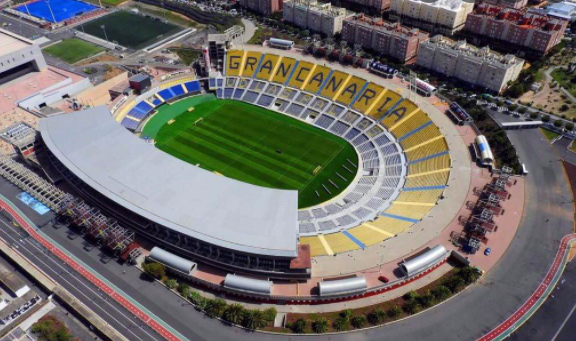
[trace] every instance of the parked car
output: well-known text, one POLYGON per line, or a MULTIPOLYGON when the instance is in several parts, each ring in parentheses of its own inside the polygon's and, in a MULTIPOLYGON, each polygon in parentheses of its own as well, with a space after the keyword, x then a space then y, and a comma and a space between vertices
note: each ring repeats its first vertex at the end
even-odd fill
POLYGON ((490 255, 491 251, 491 248, 489 247, 485 249, 484 254, 486 256, 490 255))
POLYGON ((379 276, 378 278, 381 282, 386 283, 390 282, 389 281, 389 279, 387 277, 383 276, 379 276))

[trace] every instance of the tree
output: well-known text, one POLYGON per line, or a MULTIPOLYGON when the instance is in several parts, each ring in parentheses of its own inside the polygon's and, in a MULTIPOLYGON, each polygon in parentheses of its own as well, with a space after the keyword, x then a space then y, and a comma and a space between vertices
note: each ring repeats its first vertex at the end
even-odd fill
POLYGON ((524 107, 520 107, 517 111, 521 114, 523 114, 527 112, 527 109, 524 107))
POLYGON ((167 279, 165 284, 166 286, 167 287, 172 290, 172 289, 176 289, 174 288, 178 287, 178 281, 175 279, 167 279))
POLYGON ((259 310, 249 310, 244 314, 244 318, 242 322, 242 325, 246 328, 254 330, 263 328, 267 325, 267 321, 265 320, 263 312, 259 310))
POLYGON ((423 295, 422 295, 418 298, 418 302, 420 303, 422 307, 427 308, 432 306, 435 302, 435 298, 432 294, 430 290, 429 290, 423 295))
POLYGON ((332 322, 332 326, 334 330, 339 331, 341 331, 347 329, 349 325, 349 322, 343 318, 341 317, 338 318, 332 322))
POLYGON ((397 306, 395 306, 393 307, 387 311, 387 314, 389 318, 394 319, 398 317, 402 312, 402 310, 397 306))
POLYGON ((420 311, 421 307, 421 305, 418 300, 414 299, 412 299, 405 302, 402 308, 407 314, 414 314, 420 311))
POLYGON ((328 327, 328 322, 325 318, 321 317, 322 318, 319 318, 312 323, 312 329, 314 332, 319 334, 324 333, 327 331, 328 327))
POLYGON ((452 293, 454 293, 458 292, 463 289, 466 285, 465 281, 459 276, 454 275, 447 279, 444 283, 445 286, 449 288, 452 293))
POLYGON ((572 131, 574 128, 574 124, 572 123, 567 123, 564 128, 569 131, 572 131))
POLYGON ((405 300, 409 300, 418 299, 419 295, 414 291, 411 291, 403 295, 403 297, 405 300))
POLYGON ((307 325, 307 321, 301 318, 292 323, 291 326, 292 331, 297 334, 302 334, 306 332, 307 325))
POLYGON ((442 285, 432 290, 432 293, 437 301, 442 301, 448 298, 451 294, 451 293, 450 289, 445 286, 442 285))
POLYGON ((184 283, 180 283, 178 286, 178 291, 183 297, 187 297, 188 296, 184 295, 184 290, 185 292, 188 288, 189 290, 189 286, 184 283))
POLYGON ((479 279, 481 275, 481 271, 478 268, 469 266, 462 267, 464 268, 459 269, 458 274, 465 282, 467 284, 473 283, 479 279))
POLYGON ((181 295, 185 298, 189 299, 193 291, 192 288, 188 287, 187 287, 182 290, 181 295))
POLYGON ((273 307, 272 307, 265 309, 263 312, 264 316, 267 321, 272 322, 274 321, 277 315, 277 310, 273 307))
POLYGON ((554 126, 559 128, 563 126, 563 121, 561 120, 555 120, 554 122, 554 126))
POLYGON ((541 119, 543 122, 550 122, 550 115, 545 114, 545 115, 542 116, 541 119))
POLYGON ((362 314, 363 315, 357 315, 351 318, 350 322, 353 327, 357 329, 361 329, 362 328, 366 325, 367 321, 367 320, 366 316, 362 314))
POLYGON ((538 118, 538 114, 536 113, 531 113, 530 116, 531 119, 536 119, 538 118))
POLYGON ((212 300, 208 300, 207 305, 206 303, 205 311, 208 316, 212 318, 218 318, 222 317, 223 314, 227 307, 227 306, 226 302, 222 299, 217 298, 217 299, 212 300))
POLYGON ((224 320, 231 323, 236 325, 241 324, 244 317, 245 311, 244 307, 242 305, 238 304, 232 304, 228 306, 224 312, 223 317, 224 320))
POLYGON ((166 270, 165 266, 162 264, 154 262, 150 263, 148 263, 143 265, 142 267, 145 273, 151 277, 155 279, 161 279, 165 276, 166 270))
POLYGON ((369 323, 373 325, 377 325, 381 324, 385 321, 386 317, 386 314, 382 309, 376 308, 367 315, 367 319, 369 323))
POLYGON ((353 313, 351 309, 346 309, 340 313, 340 317, 346 321, 346 322, 350 321, 351 316, 352 318, 353 313))
POLYGON ((205 306, 206 306, 207 300, 203 297, 197 292, 196 291, 192 291, 189 296, 189 298, 193 304, 197 307, 198 310, 204 310, 205 306))

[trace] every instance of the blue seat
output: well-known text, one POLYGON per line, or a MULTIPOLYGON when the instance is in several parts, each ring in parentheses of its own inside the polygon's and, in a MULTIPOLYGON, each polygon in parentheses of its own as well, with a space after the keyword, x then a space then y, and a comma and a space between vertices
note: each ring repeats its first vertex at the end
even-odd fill
POLYGON ((192 81, 184 84, 190 94, 191 93, 200 92, 200 83, 197 81, 192 81))
POLYGON ((156 106, 158 106, 162 104, 162 101, 159 99, 155 98, 152 103, 156 106))
POLYGON ((145 113, 148 113, 153 110, 153 107, 148 104, 147 102, 143 101, 139 103, 138 103, 135 108, 145 113))
POLYGON ((175 95, 176 96, 180 96, 184 94, 184 91, 181 85, 176 85, 170 88, 170 89, 175 95))
POLYGON ((128 112, 128 115, 138 119, 141 120, 146 116, 149 114, 138 110, 135 107, 128 112))
POLYGON ((175 96, 174 95, 169 89, 170 88, 159 91, 158 94, 166 101, 167 101, 175 96))

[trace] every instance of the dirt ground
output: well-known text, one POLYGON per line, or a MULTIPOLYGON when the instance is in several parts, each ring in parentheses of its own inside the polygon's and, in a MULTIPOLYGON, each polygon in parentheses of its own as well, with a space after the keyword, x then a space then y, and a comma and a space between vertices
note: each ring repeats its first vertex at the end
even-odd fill
POLYGON ((569 118, 576 117, 576 106, 567 98, 563 100, 562 96, 565 96, 557 85, 555 88, 550 88, 550 84, 547 80, 542 80, 542 89, 535 93, 533 91, 529 91, 519 98, 519 101, 523 103, 528 103, 533 102, 532 106, 558 115, 565 115, 569 118), (564 112, 560 112, 560 107, 565 103, 569 105, 570 109, 564 112))

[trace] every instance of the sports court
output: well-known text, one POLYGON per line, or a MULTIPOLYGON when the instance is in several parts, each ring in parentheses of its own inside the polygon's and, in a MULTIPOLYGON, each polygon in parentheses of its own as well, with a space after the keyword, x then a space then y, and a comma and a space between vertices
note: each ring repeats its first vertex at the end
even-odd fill
POLYGON ((179 26, 163 22, 161 19, 125 11, 117 11, 89 22, 75 29, 99 38, 114 41, 123 46, 136 50, 141 49, 170 36, 182 30, 179 26))
MULTIPOLYGON (((248 104, 229 100, 214 100, 192 105, 194 98, 189 98, 159 108, 158 120, 162 120, 163 125, 155 136, 156 147, 180 159, 221 175, 260 186, 282 189, 299 190, 299 207, 309 207, 330 199, 343 191, 354 179, 358 165, 358 157, 353 147, 346 141, 338 137, 290 117, 248 104), (167 122, 164 117, 171 117, 167 122)), ((150 124, 157 124, 154 116, 150 124)))
POLYGON ((93 11, 99 7, 81 1, 73 0, 40 0, 16 7, 15 8, 16 10, 29 15, 54 23, 58 23, 79 15, 81 15, 93 11))

